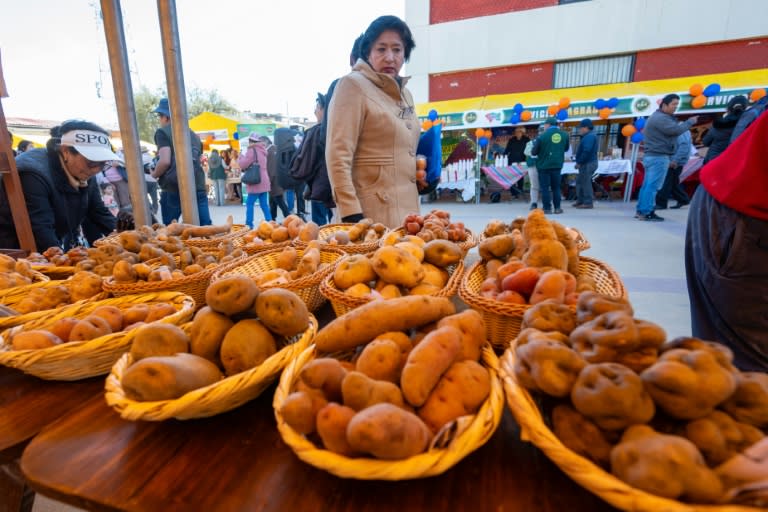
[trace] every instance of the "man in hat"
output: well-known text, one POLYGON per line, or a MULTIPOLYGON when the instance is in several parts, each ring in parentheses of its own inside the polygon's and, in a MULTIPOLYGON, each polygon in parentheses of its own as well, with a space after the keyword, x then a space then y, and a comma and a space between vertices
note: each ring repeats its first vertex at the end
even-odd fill
POLYGON ((598 142, 593 130, 593 124, 590 119, 586 118, 580 121, 579 127, 579 131, 581 138, 575 157, 578 174, 576 188, 577 200, 572 206, 579 209, 589 209, 593 208, 593 198, 592 177, 598 166, 597 156, 598 152, 598 142))
POLYGON ((566 132, 558 128, 557 121, 554 117, 548 117, 544 123, 545 131, 535 140, 531 154, 537 157, 537 168, 542 197, 544 212, 548 214, 563 214, 561 207, 561 194, 560 185, 562 168, 564 163, 565 153, 570 148, 569 137, 566 132), (554 204, 554 211, 551 209, 554 204))
POLYGON ((720 155, 700 170, 701 185, 694 194, 688 219, 685 248, 685 261, 688 290, 691 306, 692 335, 702 339, 717 341, 726 345, 733 351, 735 365, 742 370, 768 372, 768 315, 765 308, 768 303, 768 202, 768 160, 765 149, 765 142, 768 138, 768 116, 762 115, 720 155))
MULTIPOLYGON (((155 132, 154 141, 157 148, 158 160, 151 174, 157 181, 160 188, 160 203, 163 223, 167 225, 181 217, 181 203, 171 127, 171 115, 167 98, 162 98, 153 113, 158 114, 160 128, 155 132)), ((200 158, 202 154, 202 140, 190 129, 190 140, 192 148, 192 158, 196 191, 197 205, 200 225, 211 225, 211 221, 208 204, 205 175, 200 158)))

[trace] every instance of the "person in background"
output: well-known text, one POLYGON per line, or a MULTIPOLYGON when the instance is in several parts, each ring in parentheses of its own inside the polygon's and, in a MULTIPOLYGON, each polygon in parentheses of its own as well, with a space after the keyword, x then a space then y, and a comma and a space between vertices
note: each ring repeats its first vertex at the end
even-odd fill
POLYGON ((530 139, 526 146, 524 152, 526 159, 527 174, 530 184, 530 210, 535 210, 538 206, 537 202, 540 194, 540 189, 537 169, 536 168, 536 161, 537 159, 532 153, 534 141, 530 139))
POLYGON ((18 154, 21 154, 34 147, 32 142, 28 140, 23 140, 18 144, 17 149, 18 154))
POLYGON ((745 371, 768 372, 768 315, 765 308, 768 303, 768 179, 768 154, 765 150, 765 144, 768 139, 768 116, 762 115, 716 159, 703 166, 700 172, 701 184, 694 195, 689 213, 685 245, 685 263, 688 291, 691 307, 692 334, 696 337, 726 344, 733 352, 735 366, 745 371))
MULTIPOLYGON (((508 158, 508 163, 521 163, 526 162, 526 158, 524 151, 527 144, 530 140, 527 135, 524 127, 516 127, 512 136, 507 142, 504 153, 508 158)), ((515 183, 510 189, 510 192, 516 199, 522 192, 515 183)))
POLYGON ((684 122, 678 122, 674 115, 681 98, 676 94, 668 94, 661 101, 659 108, 649 117, 644 130, 644 146, 645 150, 643 161, 645 173, 642 185, 640 189, 635 217, 639 220, 657 222, 665 220, 655 213, 656 194, 663 184, 670 164, 670 157, 674 153, 675 143, 679 135, 689 130, 697 122, 697 117, 693 116, 684 122))
MULTIPOLYGON (((230 148, 230 160, 229 165, 230 175, 239 180, 241 176, 242 170, 238 162, 241 155, 237 149, 230 148)), ((242 204, 245 204, 245 196, 244 198, 245 188, 242 183, 238 181, 232 184, 232 199, 242 204)))
POLYGON ((277 210, 280 209, 284 218, 290 215, 290 209, 285 201, 284 194, 284 190, 280 185, 277 174, 277 149, 270 138, 265 136, 260 136, 260 140, 264 143, 267 149, 267 168, 270 181, 269 206, 271 216, 273 220, 277 220, 277 210))
POLYGON ((569 137, 567 133, 558 128, 557 121, 554 117, 548 117, 544 123, 545 129, 535 141, 532 150, 532 155, 537 156, 537 166, 538 176, 541 188, 543 208, 546 214, 562 214, 561 203, 561 191, 560 186, 562 169, 566 152, 570 147, 569 137), (551 209, 554 204, 554 210, 551 209))
POLYGON ((746 96, 741 95, 737 95, 730 100, 727 105, 727 109, 724 115, 714 119, 712 125, 702 140, 703 145, 709 148, 704 159, 704 165, 719 155, 727 148, 730 143, 733 132, 742 114, 744 113, 748 103, 746 96))
POLYGON ((351 73, 340 79, 336 86, 329 112, 326 154, 326 163, 338 213, 343 222, 356 222, 367 216, 390 227, 399 226, 406 214, 420 211, 416 178, 416 150, 420 128, 411 93, 405 87, 408 79, 399 76, 403 65, 409 58, 415 46, 410 30, 405 22, 394 16, 382 16, 373 21, 365 31, 360 51, 363 57, 357 61, 351 73))
MULTIPOLYGON (((120 210, 128 211, 132 211, 132 206, 125 168, 121 166, 119 161, 111 161, 103 172, 105 178, 114 187, 115 196, 120 210)), ((118 154, 122 158, 122 155, 118 154)))
POLYGON ((153 215, 157 215, 159 208, 159 199, 158 195, 159 191, 159 187, 156 179, 151 174, 154 167, 154 159, 148 148, 141 146, 142 156, 142 161, 144 173, 146 189, 151 203, 150 207, 153 215))
POLYGON ((579 209, 592 209, 594 197, 592 183, 592 176, 596 172, 598 165, 598 143, 597 138, 593 132, 594 126, 590 119, 586 118, 580 121, 579 127, 579 131, 581 138, 576 154, 575 158, 578 175, 576 187, 576 191, 577 201, 571 205, 579 209))
POLYGON ((768 94, 759 100, 744 112, 744 113, 739 119, 732 133, 730 142, 732 143, 750 125, 765 111, 768 104, 768 94))
POLYGON ((215 202, 216 206, 222 206, 225 204, 226 184, 226 172, 225 172, 221 157, 217 149, 213 149, 208 160, 209 176, 214 185, 215 195, 215 202))
MULTIPOLYGON (((16 164, 29 215, 36 246, 40 252, 57 245, 66 251, 81 244, 81 230, 88 244, 112 232, 116 227, 116 219, 104 205, 95 175, 101 172, 107 163, 120 158, 112 151, 108 132, 96 124, 80 120, 72 120, 50 129, 51 137, 44 148, 31 149, 16 157, 16 164)), ((0 194, 0 248, 15 248, 19 246, 7 196, 3 188, 0 194)))
POLYGON ((692 140, 690 131, 685 131, 677 137, 674 152, 671 158, 663 186, 656 195, 656 209, 661 210, 666 209, 670 195, 678 202, 670 208, 678 209, 689 204, 690 199, 680 183, 680 176, 682 171, 690 157, 692 145, 692 140))
POLYGON ((264 220, 268 221, 272 220, 269 205, 269 201, 270 179, 268 174, 267 155, 267 149, 265 144, 258 133, 253 132, 249 135, 248 142, 248 147, 245 153, 239 157, 238 162, 239 167, 243 170, 247 169, 252 163, 257 162, 260 168, 261 181, 257 184, 246 184, 246 191, 247 195, 246 202, 246 211, 245 224, 250 228, 254 228, 254 205, 257 200, 264 216, 264 220))

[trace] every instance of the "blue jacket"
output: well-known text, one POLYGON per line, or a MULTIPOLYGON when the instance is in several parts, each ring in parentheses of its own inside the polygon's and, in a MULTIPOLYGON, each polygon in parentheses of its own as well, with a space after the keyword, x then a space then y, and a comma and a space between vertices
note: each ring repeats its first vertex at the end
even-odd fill
POLYGON ((582 136, 575 157, 576 164, 584 165, 594 161, 597 161, 598 147, 597 137, 591 129, 589 132, 582 136))
POLYGON ((692 142, 690 131, 687 131, 679 135, 676 140, 674 153, 671 158, 671 161, 676 162, 678 166, 682 168, 689 161, 692 142))

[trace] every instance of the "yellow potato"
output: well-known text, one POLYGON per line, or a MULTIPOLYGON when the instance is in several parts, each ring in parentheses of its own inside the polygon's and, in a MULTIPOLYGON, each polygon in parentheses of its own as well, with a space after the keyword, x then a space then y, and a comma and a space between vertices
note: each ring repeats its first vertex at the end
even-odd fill
POLYGON ((206 359, 216 364, 220 364, 219 351, 224 338, 227 332, 234 326, 234 322, 227 316, 215 311, 208 306, 202 308, 195 314, 190 331, 190 352, 206 359))
POLYGON ((355 410, 362 410, 374 404, 385 402, 394 404, 399 407, 405 407, 402 393, 399 387, 391 382, 375 380, 358 371, 351 371, 347 373, 342 382, 342 393, 344 405, 348 406, 355 410))
POLYGON ((11 344, 14 350, 28 350, 48 348, 62 343, 62 340, 58 336, 48 331, 40 330, 21 331, 12 337, 11 344))
POLYGON ((263 292, 257 297, 255 310, 261 322, 273 332, 283 336, 290 337, 305 331, 309 325, 309 312, 304 302, 293 291, 277 288, 273 288, 263 292))
POLYGON ((213 384, 222 378, 222 374, 214 364, 203 358, 187 353, 179 353, 169 356, 163 356, 149 357, 135 363, 126 370, 121 381, 123 389, 128 397, 140 401, 155 401, 176 399, 191 391, 213 384))
POLYGON ((403 364, 401 356, 401 350, 396 342, 386 339, 378 339, 372 341, 366 345, 356 361, 356 370, 375 380, 380 380, 392 382, 398 384, 403 364))
POLYGON ((485 325, 482 315, 473 309, 468 309, 459 313, 445 317, 438 321, 437 327, 451 326, 457 328, 462 334, 461 340, 462 346, 461 359, 467 359, 477 361, 480 359, 482 346, 486 341, 485 325))
POLYGON ((422 407, 418 411, 419 417, 436 433, 447 423, 465 415, 474 414, 490 394, 490 377, 488 371, 477 362, 469 360, 465 360, 453 364, 443 376, 422 407))
POLYGON ((339 262, 334 271, 333 280, 338 288, 344 290, 360 283, 366 284, 376 279, 376 274, 373 268, 372 261, 367 256, 359 254, 354 254, 345 258, 339 262))
POLYGON ((277 352, 276 342, 269 330, 258 320, 252 319, 244 319, 236 323, 226 334, 221 344, 219 355, 227 375, 233 375, 259 366, 269 357, 277 352))
POLYGON ((417 345, 411 351, 402 372, 401 383, 403 394, 410 404, 417 407, 423 405, 427 398, 439 381, 441 377, 461 355, 462 347, 462 332, 452 326, 445 326, 432 331, 417 345))
POLYGON ((147 357, 158 356, 169 356, 178 353, 184 353, 189 351, 189 345, 190 341, 187 335, 182 329, 175 325, 166 323, 152 323, 139 328, 136 332, 131 348, 130 352, 135 362, 147 357))
POLYGON ((430 430, 418 416, 391 404, 381 403, 372 406, 354 415, 347 427, 347 440, 352 450, 371 454, 378 458, 391 460, 404 459, 423 452, 427 449, 432 437, 430 430))
POLYGON ((426 284, 441 288, 445 287, 449 278, 449 273, 444 269, 429 263, 422 263, 422 267, 424 270, 424 277, 419 284, 426 284))
POLYGON ((353 297, 367 297, 371 295, 371 289, 366 284, 362 283, 358 283, 346 289, 344 293, 353 297))
POLYGON ((400 285, 411 288, 417 285, 424 278, 424 271, 419 260, 407 251, 401 248, 393 246, 386 246, 380 248, 374 253, 372 262, 374 270, 379 277, 388 283, 400 285))
POLYGON ((397 242, 394 246, 405 250, 413 256, 421 263, 424 259, 424 252, 421 245, 416 244, 411 242, 397 242))

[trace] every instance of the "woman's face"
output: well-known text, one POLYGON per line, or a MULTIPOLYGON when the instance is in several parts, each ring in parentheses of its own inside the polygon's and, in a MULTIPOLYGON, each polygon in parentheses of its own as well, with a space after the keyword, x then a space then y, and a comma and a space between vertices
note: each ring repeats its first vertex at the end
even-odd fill
POLYGON ((372 45, 368 60, 371 65, 376 72, 383 73, 396 77, 399 73, 403 65, 405 58, 405 50, 403 42, 400 36, 396 31, 388 30, 383 32, 372 45))
POLYGON ((88 179, 104 169, 109 167, 108 162, 94 162, 87 159, 80 153, 72 153, 67 151, 65 161, 68 171, 73 177, 81 181, 87 181, 88 179))

